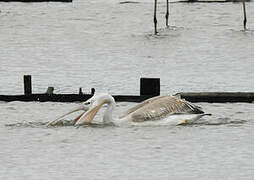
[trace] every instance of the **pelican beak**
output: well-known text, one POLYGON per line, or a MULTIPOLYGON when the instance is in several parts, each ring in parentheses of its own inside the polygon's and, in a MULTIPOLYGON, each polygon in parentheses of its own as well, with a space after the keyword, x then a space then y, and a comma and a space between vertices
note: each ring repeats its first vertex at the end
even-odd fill
POLYGON ((86 112, 83 113, 82 116, 79 117, 75 125, 77 125, 90 124, 91 122, 92 121, 99 110, 106 101, 105 100, 101 102, 97 105, 96 105, 90 109, 86 112))
POLYGON ((84 113, 89 110, 89 108, 84 106, 79 106, 81 107, 76 108, 69 112, 61 116, 54 120, 47 123, 46 126, 55 125, 64 117, 72 113, 83 110, 84 112, 83 112, 74 119, 73 121, 76 123, 84 113))

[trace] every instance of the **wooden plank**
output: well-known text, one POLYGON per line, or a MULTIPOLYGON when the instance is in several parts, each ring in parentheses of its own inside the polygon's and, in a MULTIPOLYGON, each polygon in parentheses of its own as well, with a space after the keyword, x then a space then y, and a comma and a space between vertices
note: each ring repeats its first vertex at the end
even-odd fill
POLYGON ((182 92, 176 94, 181 96, 180 97, 187 100, 187 101, 194 102, 203 102, 214 103, 239 102, 245 102, 249 103, 254 102, 254 93, 252 92, 182 92))
MULTIPOLYGON (((0 95, 0 101, 4 101, 8 102, 15 101, 34 101, 45 102, 49 101, 54 102, 84 102, 93 96, 90 94, 33 94, 31 95, 0 95)), ((113 96, 117 102, 140 102, 146 99, 152 97, 150 96, 143 96, 125 95, 113 95, 113 96)))
MULTIPOLYGON (((188 101, 193 102, 197 102, 220 103, 225 103, 229 102, 232 103, 241 102, 250 103, 254 102, 254 92, 188 92, 182 93, 184 92, 176 94, 180 96, 180 97, 187 100, 188 101)), ((30 95, 0 95, 0 101, 4 101, 8 102, 13 101, 35 101, 44 102, 48 101, 57 102, 84 102, 91 97, 92 97, 92 94, 37 94, 32 94, 30 95)), ((113 96, 117 102, 140 102, 146 99, 153 97, 154 96, 145 96, 125 95, 113 95, 113 96)))

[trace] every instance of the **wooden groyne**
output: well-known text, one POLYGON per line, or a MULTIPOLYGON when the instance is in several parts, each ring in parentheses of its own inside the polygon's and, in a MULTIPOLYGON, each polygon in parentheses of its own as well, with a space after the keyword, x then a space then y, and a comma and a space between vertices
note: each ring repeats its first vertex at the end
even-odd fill
MULTIPOLYGON (((34 101, 45 102, 49 101, 56 102, 83 102, 92 97, 95 91, 93 87, 90 94, 83 94, 81 87, 78 94, 54 94, 54 88, 49 86, 45 93, 40 94, 36 94, 32 93, 32 77, 29 75, 24 75, 24 95, 0 95, 0 101, 4 101, 8 102, 13 101, 34 101)), ((254 92, 183 92, 175 94, 178 96, 191 102, 197 102, 220 103, 224 103, 228 102, 232 103, 239 102, 251 103, 254 102, 254 92)), ((113 95, 113 96, 117 102, 140 102, 154 96, 160 95, 160 78, 140 78, 140 95, 113 95)))
POLYGON ((186 101, 195 102, 199 102, 218 103, 230 103, 243 102, 250 103, 254 102, 254 93, 252 92, 184 92, 180 93, 175 94, 178 95, 182 98, 188 100, 186 101))
MULTIPOLYGON (((90 94, 81 94, 83 95, 77 94, 54 94, 50 95, 46 94, 32 94, 30 95, 0 95, 0 101, 4 101, 8 102, 15 101, 23 101, 27 102, 31 101, 48 102, 84 102, 93 96, 90 94)), ((121 95, 113 95, 113 96, 117 102, 140 102, 154 96, 149 96, 121 95)))

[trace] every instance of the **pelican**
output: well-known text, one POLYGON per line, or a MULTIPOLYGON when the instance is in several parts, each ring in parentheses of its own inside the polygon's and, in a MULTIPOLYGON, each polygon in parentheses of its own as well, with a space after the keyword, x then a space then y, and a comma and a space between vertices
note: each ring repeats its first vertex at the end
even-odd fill
POLYGON ((83 112, 72 121, 76 124, 74 125, 78 125, 91 124, 95 116, 104 104, 106 104, 106 109, 103 116, 103 124, 111 124, 119 126, 122 125, 178 125, 187 123, 191 123, 197 120, 206 115, 212 115, 210 114, 205 114, 201 108, 187 101, 176 96, 171 96, 167 95, 161 96, 157 96, 146 100, 136 105, 128 110, 117 119, 113 119, 112 113, 116 106, 115 100, 111 95, 107 94, 95 94, 95 95, 82 104, 81 106, 67 113, 53 121, 50 122, 46 125, 54 125, 61 119, 65 116, 74 112, 82 110, 83 112))

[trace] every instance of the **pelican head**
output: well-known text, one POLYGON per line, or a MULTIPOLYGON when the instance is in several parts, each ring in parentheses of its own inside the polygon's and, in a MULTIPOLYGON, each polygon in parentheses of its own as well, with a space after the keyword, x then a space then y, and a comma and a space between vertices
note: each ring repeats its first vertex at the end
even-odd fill
POLYGON ((105 114, 104 112, 103 122, 106 123, 111 123, 112 121, 112 112, 116 104, 114 99, 111 95, 107 94, 103 93, 105 94, 96 94, 89 99, 80 106, 61 116, 54 120, 47 123, 46 126, 55 125, 64 117, 75 112, 80 111, 84 111, 76 117, 73 121, 75 124, 76 125, 88 124, 92 121, 99 110, 104 104, 107 104, 107 108, 105 114))
POLYGON ((96 94, 94 95, 89 99, 82 104, 85 106, 87 106, 92 107, 100 105, 102 102, 102 106, 104 104, 115 104, 115 100, 114 99, 111 95, 104 93, 100 94, 96 94))
POLYGON ((88 124, 92 121, 99 110, 105 103, 108 107, 105 114, 104 113, 103 121, 106 122, 111 121, 112 119, 112 110, 114 109, 115 105, 116 104, 114 99, 111 95, 107 94, 95 94, 94 96, 89 99, 85 102, 83 104, 84 107, 88 107, 88 111, 87 111, 80 116, 78 116, 75 124, 77 125, 88 124))

